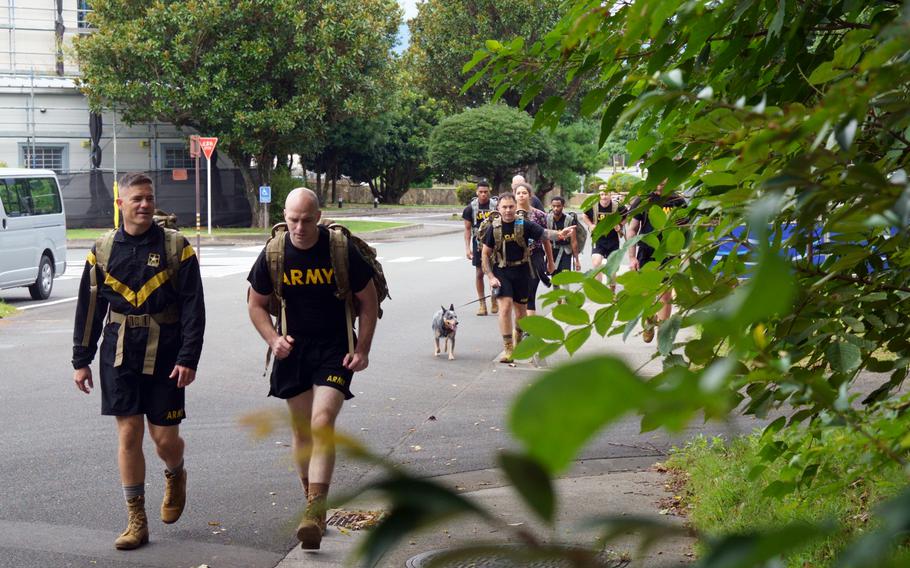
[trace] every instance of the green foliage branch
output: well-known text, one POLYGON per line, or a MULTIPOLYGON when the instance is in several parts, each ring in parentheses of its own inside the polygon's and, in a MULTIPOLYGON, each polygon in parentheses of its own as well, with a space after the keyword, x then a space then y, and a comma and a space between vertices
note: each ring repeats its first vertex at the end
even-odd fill
MULTIPOLYGON (((682 431, 693 419, 726 420, 739 410, 762 418, 777 410, 785 415, 768 424, 761 453, 768 464, 787 464, 767 486, 768 495, 782 497, 824 481, 828 451, 811 442, 846 427, 864 443, 836 450, 854 452, 856 460, 906 467, 910 451, 910 397, 901 389, 910 365, 910 181, 910 5, 898 2, 865 3, 852 1, 793 2, 644 0, 614 4, 575 0, 568 13, 544 38, 533 42, 487 43, 464 69, 480 68, 465 86, 487 78, 503 92, 513 87, 533 98, 560 69, 568 81, 537 110, 533 126, 556 128, 582 80, 599 82, 579 103, 583 114, 600 117, 602 144, 615 128, 641 119, 636 138, 625 145, 631 161, 644 159, 649 177, 633 186, 632 194, 644 196, 666 179, 668 191, 685 192, 690 205, 665 212, 660 198, 641 200, 631 214, 647 211, 655 232, 627 241, 600 269, 585 274, 565 272, 553 278, 562 287, 546 295, 553 317, 528 317, 521 324, 531 337, 516 348, 516 358, 578 351, 593 334, 632 336, 641 321, 659 311, 658 295, 673 288, 677 313, 659 327, 657 352, 664 369, 653 377, 642 376, 617 357, 597 356, 571 361, 552 370, 517 397, 509 425, 531 460, 551 476, 565 470, 588 440, 604 427, 629 414, 640 415, 642 430, 682 431), (616 294, 594 278, 598 272, 617 275, 622 257, 640 239, 655 248, 655 262, 617 277, 623 289, 616 294), (798 434, 792 444, 775 436, 782 429, 798 434), (878 386, 863 390, 860 375, 878 386)), ((755 530, 709 539, 700 566, 761 566, 835 530, 830 524, 797 523, 768 530, 755 530)), ((906 484, 878 509, 878 524, 839 551, 838 566, 884 566, 894 562, 893 547, 910 529, 910 490, 906 484)), ((616 214, 602 221, 592 239, 620 221, 616 214)))

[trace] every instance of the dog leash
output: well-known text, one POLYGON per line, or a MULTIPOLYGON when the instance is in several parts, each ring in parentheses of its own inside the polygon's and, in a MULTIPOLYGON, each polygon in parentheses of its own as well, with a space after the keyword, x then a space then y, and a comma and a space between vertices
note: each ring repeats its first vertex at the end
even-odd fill
POLYGON ((476 303, 480 301, 485 300, 488 298, 492 297, 492 295, 487 295, 480 298, 479 298, 461 305, 456 308, 459 308, 464 307, 471 304, 476 303))

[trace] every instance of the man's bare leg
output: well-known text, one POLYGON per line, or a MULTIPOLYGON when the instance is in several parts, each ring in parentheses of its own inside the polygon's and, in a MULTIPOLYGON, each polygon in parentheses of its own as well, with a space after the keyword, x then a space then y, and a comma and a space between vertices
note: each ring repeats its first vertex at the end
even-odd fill
POLYGON ((294 463, 304 489, 307 494, 309 490, 309 468, 311 456, 313 452, 313 444, 311 432, 311 423, 314 395, 313 388, 286 400, 290 414, 292 433, 292 449, 294 463))
POLYGON ((498 322, 503 341, 504 350, 499 362, 511 362, 512 351, 514 347, 512 326, 513 320, 512 315, 514 302, 512 298, 508 297, 498 297, 496 301, 498 306, 498 322))
MULTIPOLYGON (((596 270, 598 268, 602 265, 604 261, 604 257, 600 254, 596 253, 593 253, 591 259, 592 257, 592 268, 596 270)), ((597 275, 597 279, 603 283, 605 283, 605 276, 602 272, 597 275)))
POLYGON ((168 524, 174 523, 181 517, 186 501, 186 488, 187 474, 184 468, 184 453, 185 443, 179 434, 179 425, 165 426, 155 425, 149 422, 148 427, 150 436, 154 443, 158 455, 166 465, 165 478, 165 492, 160 512, 162 521, 168 524))
POLYGON ((478 308, 477 315, 487 315, 487 310, 486 306, 485 293, 484 275, 481 267, 475 267, 475 287, 479 304, 478 308))
POLYGON ((144 434, 144 418, 142 415, 116 416, 118 435, 118 464, 129 517, 127 527, 114 542, 116 549, 129 550, 137 548, 147 543, 149 538, 147 517, 145 510, 145 461, 142 446, 144 434))
POLYGON ((318 549, 326 527, 326 502, 335 462, 335 448, 334 437, 335 423, 344 401, 344 394, 336 389, 325 386, 316 386, 312 401, 311 427, 312 449, 309 465, 309 491, 307 507, 296 534, 304 549, 318 549))

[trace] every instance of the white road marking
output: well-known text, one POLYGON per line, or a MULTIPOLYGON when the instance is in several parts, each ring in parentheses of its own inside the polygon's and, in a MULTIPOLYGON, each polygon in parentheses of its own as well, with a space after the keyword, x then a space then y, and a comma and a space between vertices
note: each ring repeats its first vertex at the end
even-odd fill
POLYGON ((406 256, 397 258, 387 261, 390 263, 407 263, 416 261, 425 258, 420 256, 406 256))
POLYGON ((444 256, 429 260, 428 262, 451 262, 459 260, 464 257, 458 256, 444 256))
POLYGON ((27 310, 35 308, 50 306, 73 301, 77 300, 77 297, 72 297, 48 302, 44 302, 39 304, 34 304, 18 307, 16 308, 19 310, 27 310))

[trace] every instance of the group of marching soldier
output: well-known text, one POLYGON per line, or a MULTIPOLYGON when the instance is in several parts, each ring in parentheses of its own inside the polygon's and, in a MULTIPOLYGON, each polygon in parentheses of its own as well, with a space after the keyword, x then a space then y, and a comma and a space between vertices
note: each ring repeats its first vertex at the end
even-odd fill
MULTIPOLYGON (((538 289, 541 282, 549 286, 551 276, 567 270, 581 271, 580 252, 583 235, 592 234, 596 226, 609 218, 620 220, 614 226, 604 232, 591 245, 592 269, 598 269, 611 254, 619 250, 621 237, 629 239, 639 234, 644 235, 653 231, 646 209, 628 217, 630 211, 637 210, 640 200, 636 199, 627 207, 619 202, 620 195, 611 193, 603 183, 598 188, 599 200, 581 216, 566 211, 564 197, 558 196, 551 197, 549 212, 544 212, 542 203, 522 176, 513 177, 510 191, 493 196, 490 185, 484 181, 477 183, 476 196, 463 211, 465 255, 475 268, 475 287, 479 304, 477 316, 487 316, 485 278, 490 286, 491 312, 497 315, 503 342, 502 362, 511 362, 514 346, 521 341, 523 333, 518 323, 523 316, 536 314, 538 289)), ((654 249, 645 243, 641 242, 628 248, 630 270, 638 270, 653 259, 654 249)), ((642 335, 644 342, 652 342, 656 325, 669 317, 670 297, 661 296, 662 306, 656 317, 645 321, 642 335)), ((675 195, 667 197, 662 196, 663 182, 646 199, 665 208, 682 206, 685 202, 675 195)), ((611 278, 610 286, 615 292, 615 283, 611 278)))

